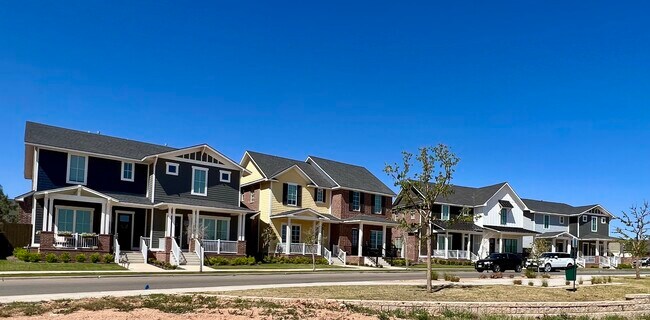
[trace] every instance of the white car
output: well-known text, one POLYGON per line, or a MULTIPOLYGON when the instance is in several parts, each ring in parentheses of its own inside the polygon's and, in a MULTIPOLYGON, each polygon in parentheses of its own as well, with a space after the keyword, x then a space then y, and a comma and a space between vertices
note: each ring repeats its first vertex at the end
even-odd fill
POLYGON ((529 259, 526 264, 527 267, 541 269, 545 272, 550 272, 557 269, 564 269, 572 267, 574 264, 574 259, 567 253, 558 253, 548 252, 542 254, 539 259, 539 265, 537 265, 537 261, 534 259, 529 259))

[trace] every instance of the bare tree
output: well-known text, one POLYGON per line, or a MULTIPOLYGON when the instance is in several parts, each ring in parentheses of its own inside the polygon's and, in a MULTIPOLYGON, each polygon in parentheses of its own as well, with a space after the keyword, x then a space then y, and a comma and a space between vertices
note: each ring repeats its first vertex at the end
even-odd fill
POLYGON ((550 246, 549 242, 545 239, 539 238, 535 238, 532 244, 531 252, 530 255, 530 259, 534 260, 538 269, 534 271, 539 271, 540 265, 540 259, 542 254, 549 251, 550 246))
POLYGON ((275 242, 277 239, 276 233, 273 229, 270 224, 267 224, 262 230, 261 234, 261 238, 262 250, 267 256, 269 252, 271 244, 275 242))
POLYGON ((640 279, 640 263, 639 259, 647 253, 650 228, 650 207, 647 201, 644 201, 643 205, 639 207, 635 205, 630 208, 628 212, 623 211, 622 216, 617 218, 624 227, 617 227, 616 232, 622 237, 625 250, 631 254, 635 264, 636 279, 640 279))
POLYGON ((431 242, 432 236, 432 223, 438 219, 438 215, 434 214, 433 210, 438 199, 444 198, 453 192, 451 181, 459 159, 446 145, 440 144, 434 147, 425 147, 419 148, 419 153, 416 157, 418 167, 416 172, 411 172, 413 154, 405 151, 402 152, 403 160, 402 164, 387 165, 384 170, 394 181, 394 185, 400 187, 400 194, 402 203, 395 211, 405 213, 414 209, 420 216, 419 224, 421 231, 421 238, 426 239, 427 255, 427 292, 432 292, 432 246, 431 242))
POLYGON ((316 270, 316 252, 318 240, 318 236, 320 232, 319 227, 318 225, 315 225, 307 231, 303 238, 305 245, 311 247, 310 252, 312 259, 312 271, 316 270))

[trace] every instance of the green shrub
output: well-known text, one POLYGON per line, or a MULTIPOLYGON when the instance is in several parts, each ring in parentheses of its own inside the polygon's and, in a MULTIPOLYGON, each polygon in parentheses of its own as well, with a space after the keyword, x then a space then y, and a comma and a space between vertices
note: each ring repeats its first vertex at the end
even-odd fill
POLYGON ((542 278, 547 279, 551 278, 550 274, 544 273, 543 275, 542 273, 542 278))
POLYGON ((622 263, 617 266, 617 269, 632 269, 633 267, 633 265, 632 264, 622 263))
POLYGON ((609 276, 606 278, 606 282, 608 283, 612 283, 612 278, 613 277, 609 276))
POLYGON ((404 259, 394 259, 391 261, 391 265, 394 266, 405 266, 406 264, 406 260, 404 259))
POLYGON ((431 276, 432 280, 437 280, 439 279, 439 275, 437 271, 433 270, 431 272, 431 276))
POLYGON ((543 279, 542 282, 542 287, 548 287, 548 281, 547 279, 543 279))
POLYGON ((95 263, 97 263, 101 261, 101 255, 98 253, 92 253, 89 257, 90 262, 95 263))
POLYGON ((174 270, 178 267, 167 262, 160 261, 152 258, 151 258, 148 260, 149 264, 150 264, 163 269, 168 270, 174 270))
POLYGON ((531 279, 537 278, 537 272, 534 271, 536 270, 530 269, 525 269, 525 277, 531 279))
POLYGON ((64 262, 62 263, 67 263, 71 261, 71 257, 70 257, 69 253, 65 252, 59 255, 59 261, 64 262))
POLYGON ((77 262, 82 263, 86 262, 87 258, 85 254, 81 253, 79 254, 77 254, 75 258, 77 262))
POLYGON ((461 279, 457 276, 453 274, 447 273, 445 273, 444 276, 445 281, 455 282, 459 282, 460 280, 461 279))
POLYGON ((592 276, 591 280, 591 284, 602 284, 606 282, 606 279, 604 277, 596 276, 592 276))
POLYGON ((27 249, 23 248, 15 248, 13 251, 13 256, 19 260, 27 262, 29 259, 29 252, 27 249))
POLYGON ((114 255, 112 254, 104 254, 102 260, 103 258, 103 262, 108 264, 109 263, 114 263, 115 259, 114 255))
POLYGON ((565 285, 567 285, 567 286, 571 284, 571 282, 567 280, 566 282, 565 280, 565 285))
POLYGON ((45 261, 49 263, 54 263, 58 262, 58 260, 57 256, 53 253, 48 253, 45 257, 45 261))
POLYGON ((32 253, 29 253, 28 256, 28 261, 31 262, 40 262, 41 260, 41 254, 36 252, 32 253))
POLYGON ((220 266, 229 265, 230 263, 229 259, 222 257, 211 257, 206 260, 208 265, 213 266, 220 266))
POLYGON ((514 281, 513 279, 513 284, 516 285, 520 285, 522 284, 522 280, 520 279, 515 279, 514 281))
POLYGON ((528 284, 528 286, 534 286, 534 282, 533 281, 529 281, 528 284))

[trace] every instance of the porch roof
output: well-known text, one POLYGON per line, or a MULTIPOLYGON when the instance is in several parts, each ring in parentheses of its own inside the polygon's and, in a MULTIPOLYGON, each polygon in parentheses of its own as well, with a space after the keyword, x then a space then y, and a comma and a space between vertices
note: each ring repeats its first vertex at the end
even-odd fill
POLYGON ((615 237, 600 235, 594 234, 592 234, 588 235, 582 236, 577 239, 582 240, 590 240, 597 241, 595 240, 612 241, 616 241, 621 240, 615 237))
POLYGON ((486 230, 495 231, 499 233, 509 234, 530 235, 536 235, 541 233, 535 231, 529 230, 519 227, 496 226, 484 226, 483 228, 486 230))
POLYGON ((332 222, 340 222, 340 219, 332 215, 318 212, 310 208, 301 208, 287 211, 277 214, 271 215, 271 219, 280 218, 290 218, 288 217, 299 219, 301 218, 300 214, 305 214, 305 213, 309 215, 318 217, 320 220, 324 220, 332 222))
POLYGON ((170 200, 161 201, 156 203, 153 207, 176 206, 185 207, 189 207, 206 210, 207 211, 215 211, 213 210, 222 211, 228 213, 254 213, 258 211, 251 210, 247 208, 221 202, 217 201, 200 199, 193 199, 178 197, 170 200))
POLYGON ((357 216, 343 220, 343 223, 362 223, 372 225, 398 226, 400 224, 399 223, 377 216, 357 215, 357 216))
POLYGON ((560 231, 558 232, 548 232, 535 236, 538 238, 558 238, 563 236, 567 236, 571 238, 577 238, 568 232, 564 231, 560 231))
POLYGON ((456 221, 454 222, 438 220, 433 222, 434 228, 446 231, 455 231, 468 232, 466 231, 475 232, 483 232, 483 228, 477 225, 472 222, 460 221, 456 221))
POLYGON ((105 194, 119 201, 119 203, 129 204, 146 205, 153 205, 150 199, 146 197, 130 194, 119 193, 105 192, 105 194))

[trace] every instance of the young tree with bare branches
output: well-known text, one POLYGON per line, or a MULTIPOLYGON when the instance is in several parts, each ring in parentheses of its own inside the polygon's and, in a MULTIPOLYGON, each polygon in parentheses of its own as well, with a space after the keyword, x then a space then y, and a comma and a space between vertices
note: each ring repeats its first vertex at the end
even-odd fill
POLYGON ((625 250, 631 254, 635 264, 636 279, 640 279, 640 263, 639 259, 647 254, 648 250, 648 240, 650 240, 650 206, 646 200, 640 207, 635 205, 630 208, 628 212, 623 211, 621 216, 617 218, 623 226, 616 228, 616 232, 623 238, 623 243, 625 250))
POLYGON ((420 216, 419 224, 421 232, 419 237, 426 240, 427 254, 427 292, 432 292, 432 246, 431 242, 432 236, 432 223, 439 218, 433 211, 437 200, 444 198, 453 192, 451 181, 459 159, 446 145, 440 144, 434 147, 421 147, 416 157, 418 168, 413 168, 412 159, 414 155, 406 151, 402 152, 403 160, 402 164, 387 165, 384 170, 394 181, 394 185, 400 187, 400 195, 404 204, 394 210, 405 215, 413 211, 417 212, 420 216))

